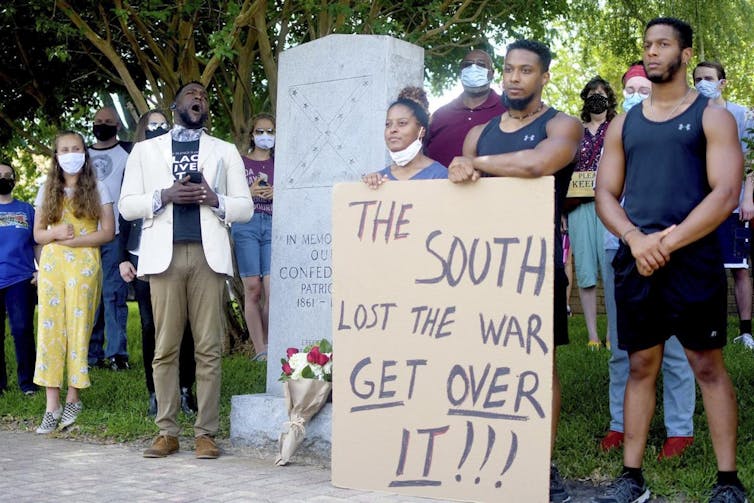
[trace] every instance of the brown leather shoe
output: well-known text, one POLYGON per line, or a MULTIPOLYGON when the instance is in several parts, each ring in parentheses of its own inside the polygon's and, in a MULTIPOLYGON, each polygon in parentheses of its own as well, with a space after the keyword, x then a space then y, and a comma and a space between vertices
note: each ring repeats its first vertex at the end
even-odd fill
POLYGON ((143 457, 148 458, 162 458, 179 451, 179 445, 178 438, 176 437, 165 435, 161 435, 156 437, 151 446, 143 452, 143 457))
POLYGON ((220 451, 215 442, 214 438, 208 435, 202 435, 195 438, 195 454, 197 459, 215 459, 219 457, 220 451))

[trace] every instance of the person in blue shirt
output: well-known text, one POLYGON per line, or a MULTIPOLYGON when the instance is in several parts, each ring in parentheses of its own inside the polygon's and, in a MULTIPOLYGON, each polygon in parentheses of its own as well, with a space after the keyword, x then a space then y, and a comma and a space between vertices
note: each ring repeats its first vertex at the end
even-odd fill
POLYGON ((392 161, 390 165, 380 171, 366 175, 362 179, 369 187, 376 189, 386 180, 447 179, 447 168, 424 154, 422 141, 428 129, 429 123, 428 102, 425 91, 417 87, 406 87, 400 92, 397 100, 388 107, 384 135, 386 144, 392 161))
MULTIPOLYGON (((33 284, 36 278, 34 260, 35 244, 33 236, 34 208, 29 204, 15 199, 12 194, 15 185, 16 173, 11 165, 0 162, 0 307, 4 315, 6 310, 15 346, 17 369, 18 385, 24 394, 31 395, 38 389, 33 382, 36 355, 35 348, 33 319, 35 304, 36 292, 33 284)), ((6 390, 8 385, 3 341, 5 334, 5 315, 0 326, 0 395, 6 390)))

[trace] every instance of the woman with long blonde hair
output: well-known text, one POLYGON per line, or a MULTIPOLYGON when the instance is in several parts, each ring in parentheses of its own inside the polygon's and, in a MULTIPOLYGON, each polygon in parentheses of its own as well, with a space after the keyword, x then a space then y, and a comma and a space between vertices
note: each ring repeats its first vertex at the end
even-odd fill
POLYGON ((37 432, 43 434, 73 424, 82 409, 79 390, 90 386, 88 371, 88 346, 101 289, 101 269, 99 246, 112 240, 114 236, 113 202, 104 186, 98 183, 91 165, 83 137, 76 132, 64 131, 56 135, 53 156, 45 184, 37 197, 37 217, 34 223, 34 240, 43 247, 39 259, 38 292, 38 322, 37 353, 34 382, 46 388, 46 411, 37 432), (65 407, 60 405, 60 391, 66 369, 68 386, 65 407))

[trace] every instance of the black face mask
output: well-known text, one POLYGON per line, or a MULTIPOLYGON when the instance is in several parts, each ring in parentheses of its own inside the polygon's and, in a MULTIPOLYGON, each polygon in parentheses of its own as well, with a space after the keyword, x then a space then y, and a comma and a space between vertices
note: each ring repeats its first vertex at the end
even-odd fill
POLYGON ((92 129, 95 137, 100 141, 104 141, 109 140, 116 136, 117 132, 117 127, 113 125, 101 124, 95 124, 92 129))
POLYGON ((15 185, 15 181, 11 179, 5 178, 0 178, 0 195, 7 195, 11 193, 15 185))
POLYGON ((148 130, 145 131, 145 138, 147 139, 151 139, 162 135, 167 133, 170 129, 157 128, 157 129, 152 131, 148 130))
POLYGON ((585 110, 592 114, 600 114, 606 111, 608 107, 608 101, 606 97, 600 94, 594 94, 585 98, 585 110))

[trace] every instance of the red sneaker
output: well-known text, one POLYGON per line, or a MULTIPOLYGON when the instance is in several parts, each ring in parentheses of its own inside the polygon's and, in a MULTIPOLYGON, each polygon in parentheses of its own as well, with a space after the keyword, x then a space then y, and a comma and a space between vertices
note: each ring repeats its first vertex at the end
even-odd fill
POLYGON ((606 452, 619 447, 623 445, 624 439, 624 433, 612 430, 610 430, 600 443, 600 450, 606 452))
POLYGON ((665 442, 658 456, 658 460, 662 460, 680 456, 688 447, 692 445, 694 441, 694 436, 690 437, 668 437, 665 442))

